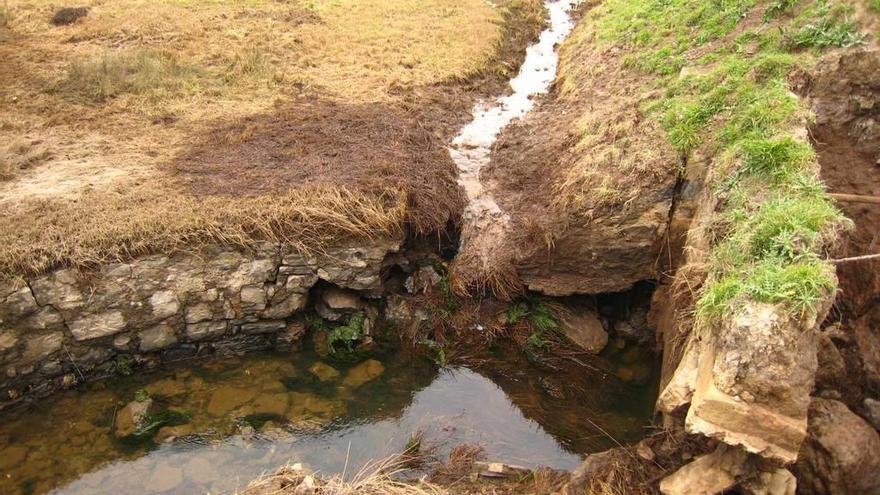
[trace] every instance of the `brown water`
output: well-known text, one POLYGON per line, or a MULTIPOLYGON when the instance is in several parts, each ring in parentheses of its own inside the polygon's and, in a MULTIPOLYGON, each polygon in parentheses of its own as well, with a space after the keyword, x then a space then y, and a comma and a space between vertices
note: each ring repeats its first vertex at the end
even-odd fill
POLYGON ((374 356, 371 360, 345 364, 323 361, 314 353, 266 354, 164 370, 92 384, 42 402, 33 407, 0 415, 0 494, 230 493, 262 473, 287 463, 300 462, 327 475, 342 472, 347 457, 349 474, 365 462, 401 451, 413 432, 423 431, 426 441, 437 445, 441 457, 459 442, 482 443, 490 459, 521 465, 573 469, 586 453, 614 446, 614 440, 625 442, 640 439, 649 423, 656 391, 654 358, 638 348, 611 347, 607 355, 585 367, 578 365, 534 368, 515 350, 496 349, 470 366, 438 369, 433 364, 398 354, 374 356), (151 414, 160 419, 166 411, 176 411, 179 425, 158 428, 138 438, 116 438, 116 413, 134 399, 152 399, 151 414))

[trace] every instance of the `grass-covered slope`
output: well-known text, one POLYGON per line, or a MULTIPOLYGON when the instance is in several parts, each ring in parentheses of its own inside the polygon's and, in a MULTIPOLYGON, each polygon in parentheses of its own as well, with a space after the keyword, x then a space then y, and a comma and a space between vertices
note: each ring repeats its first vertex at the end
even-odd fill
MULTIPOLYGON (((640 84, 639 91, 652 96, 642 100, 641 111, 664 129, 666 141, 680 154, 683 168, 691 159, 711 162, 707 185, 720 200, 707 234, 711 248, 702 271, 706 276, 697 305, 698 320, 705 323, 724 315, 745 299, 783 304, 795 312, 805 312, 836 287, 833 269, 824 258, 825 248, 848 223, 826 195, 818 176, 816 157, 806 135, 810 114, 792 90, 792 75, 809 68, 825 50, 856 45, 870 40, 854 23, 855 9, 867 7, 842 1, 752 0, 607 0, 590 9, 571 43, 596 43, 620 57, 640 84)), ((577 47, 570 45, 563 50, 562 88, 573 87, 594 68, 565 63, 576 55, 577 47)), ((590 185, 571 180, 560 189, 570 197, 592 193, 590 185)), ((594 186, 595 196, 607 195, 607 190, 594 186)))
POLYGON ((406 225, 421 233, 440 229, 457 216, 463 203, 445 145, 457 123, 465 119, 482 86, 494 92, 523 54, 524 46, 540 29, 544 13, 539 0, 516 0, 488 3, 481 0, 318 0, 283 2, 255 0, 89 2, 88 14, 62 26, 51 23, 58 3, 9 0, 0 9, 0 277, 31 275, 62 265, 88 265, 213 242, 247 245, 258 240, 281 241, 315 249, 346 237, 376 237, 399 233, 406 225))

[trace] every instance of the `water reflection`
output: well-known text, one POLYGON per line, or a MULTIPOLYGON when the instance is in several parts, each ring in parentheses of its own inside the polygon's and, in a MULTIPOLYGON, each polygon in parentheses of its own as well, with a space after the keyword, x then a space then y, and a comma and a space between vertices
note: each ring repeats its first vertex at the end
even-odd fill
POLYGON ((0 427, 0 493, 117 494, 137 489, 139 493, 225 493, 239 488, 255 477, 288 462, 301 462, 323 473, 340 473, 348 457, 349 473, 368 460, 401 451, 413 431, 423 431, 428 441, 438 443, 441 456, 459 442, 480 442, 493 459, 528 466, 549 466, 561 469, 575 468, 584 453, 607 446, 592 439, 590 420, 622 438, 639 437, 650 416, 651 380, 627 385, 611 375, 615 387, 604 387, 580 368, 576 377, 528 368, 512 352, 503 359, 483 361, 477 366, 438 370, 429 363, 394 354, 353 364, 326 363, 313 354, 262 355, 181 369, 170 369, 143 376, 98 383, 3 417, 0 427), (187 416, 185 423, 154 428, 141 438, 119 438, 121 411, 137 397, 149 397, 153 411, 176 411, 187 416))

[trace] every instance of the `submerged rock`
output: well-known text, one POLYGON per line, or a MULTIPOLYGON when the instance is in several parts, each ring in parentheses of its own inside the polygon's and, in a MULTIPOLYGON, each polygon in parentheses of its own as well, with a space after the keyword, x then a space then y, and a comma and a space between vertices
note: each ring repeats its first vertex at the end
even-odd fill
POLYGON ((208 404, 206 412, 215 417, 223 416, 229 413, 253 399, 256 394, 253 390, 225 385, 220 387, 214 391, 208 404))
POLYGON ((144 388, 150 396, 173 397, 187 393, 187 387, 183 381, 169 378, 156 381, 145 386, 144 388))
POLYGON ((294 426, 300 426, 305 425, 311 422, 318 421, 323 424, 328 422, 334 418, 343 415, 346 411, 346 406, 343 401, 324 398, 311 393, 301 392, 293 392, 290 394, 291 404, 287 412, 287 417, 294 426))
POLYGON ((310 372, 323 382, 331 381, 335 380, 340 376, 340 372, 331 366, 326 364, 322 362, 317 362, 309 368, 310 372))
POLYGON ((384 365, 376 359, 370 359, 349 370, 343 381, 344 385, 352 388, 356 388, 379 377, 384 373, 385 369, 384 365))
POLYGON ((284 415, 288 408, 289 404, 289 396, 285 393, 264 393, 256 397, 253 402, 253 409, 255 413, 262 414, 267 414, 280 416, 284 415))
POLYGON ((166 426, 159 429, 154 437, 154 442, 161 443, 194 434, 196 431, 194 425, 187 423, 187 424, 175 426, 166 426))
POLYGON ((118 411, 115 418, 115 424, 114 433, 117 438, 123 438, 128 437, 136 433, 144 427, 149 415, 150 410, 153 404, 152 398, 143 400, 134 400, 118 411))
POLYGON ((845 404, 834 400, 815 398, 810 403, 808 437, 800 451, 799 459, 796 466, 803 493, 862 495, 871 495, 880 493, 880 436, 869 424, 849 410, 845 404))
POLYGON ((608 343, 608 336, 596 312, 589 308, 569 305, 556 313, 562 330, 567 338, 586 351, 595 354, 601 352, 608 343))
POLYGON ((0 472, 12 469, 13 468, 23 461, 27 457, 29 450, 27 447, 20 445, 10 445, 0 450, 0 472))

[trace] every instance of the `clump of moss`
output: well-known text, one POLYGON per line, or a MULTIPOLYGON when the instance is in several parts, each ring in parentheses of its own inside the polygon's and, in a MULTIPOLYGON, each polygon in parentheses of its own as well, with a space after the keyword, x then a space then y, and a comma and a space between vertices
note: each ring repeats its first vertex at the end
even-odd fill
POLYGON ((358 312, 351 315, 346 324, 333 327, 327 332, 328 338, 328 342, 331 352, 334 353, 340 350, 338 346, 343 346, 345 350, 350 352, 354 350, 354 346, 363 338, 364 334, 365 317, 362 312, 358 312))
POLYGON ((551 346, 550 336, 559 329, 559 324, 555 315, 547 306, 541 297, 528 296, 515 302, 508 307, 505 316, 508 325, 513 325, 525 320, 530 328, 530 332, 521 345, 522 351, 529 361, 540 366, 543 362, 540 353, 549 350, 551 346))

